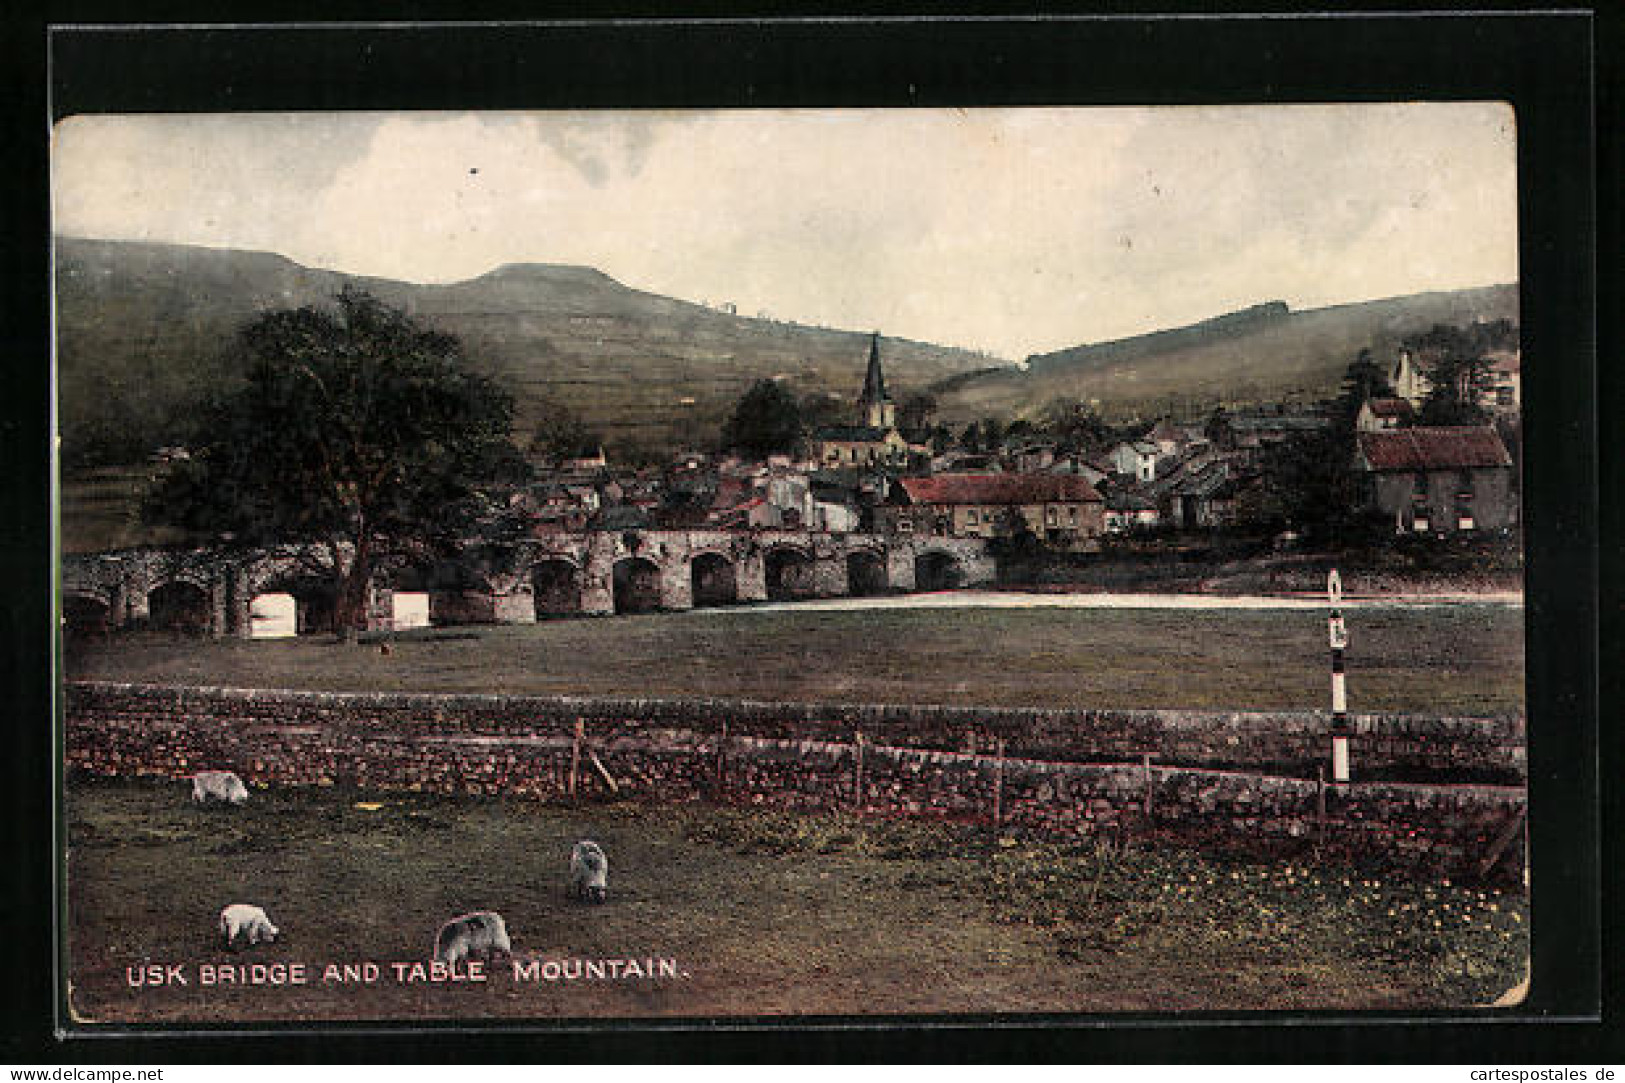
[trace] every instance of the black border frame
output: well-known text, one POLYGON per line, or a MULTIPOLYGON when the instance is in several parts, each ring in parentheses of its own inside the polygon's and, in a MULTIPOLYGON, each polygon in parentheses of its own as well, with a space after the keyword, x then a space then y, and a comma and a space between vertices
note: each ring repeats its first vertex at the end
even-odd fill
MULTIPOLYGON (((365 1060, 379 1041, 346 1026, 320 1036, 52 1038, 54 944, 38 919, 55 910, 49 810, 53 809, 49 437, 48 122, 73 112, 322 109, 1039 105, 1506 99, 1518 110, 1523 340, 1544 375, 1526 384, 1526 510, 1535 991, 1525 1010, 1491 1022, 1317 1016, 1178 1020, 993 1021, 904 1030, 744 1029, 696 1021, 689 1030, 610 1025, 584 1032, 465 1034, 438 1028, 388 1040, 414 1059, 900 1059, 985 1059, 1483 1061, 1498 1048, 1503 1059, 1568 1062, 1585 1050, 1619 1049, 1617 1031, 1603 1026, 1601 764, 1619 770, 1616 743, 1598 743, 1598 676, 1617 692, 1618 672, 1599 675, 1599 487, 1598 390, 1597 333, 1596 314, 1596 154, 1618 154, 1594 131, 1596 20, 1586 11, 1099 16, 759 19, 734 13, 699 19, 616 18, 613 10, 547 24, 409 25, 432 16, 416 3, 392 24, 327 22, 273 26, 135 28, 107 23, 128 14, 87 2, 38 13, 6 46, 23 86, 10 193, 22 228, 2 253, 14 301, 1 316, 11 393, 0 434, 0 462, 27 465, 2 472, 8 511, 0 536, 7 582, 34 585, 1 610, 10 647, 0 664, 16 712, 0 817, 10 854, 3 913, 9 942, 27 953, 8 968, 2 1060, 365 1060)), ((164 21, 219 18, 218 9, 170 5, 164 21)), ((1608 605, 1609 636, 1617 636, 1617 609, 1608 605)))

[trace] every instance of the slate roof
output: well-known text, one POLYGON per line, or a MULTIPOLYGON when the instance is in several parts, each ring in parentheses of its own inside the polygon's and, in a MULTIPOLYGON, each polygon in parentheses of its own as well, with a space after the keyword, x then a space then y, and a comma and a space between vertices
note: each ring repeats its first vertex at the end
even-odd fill
POLYGON ((1498 467, 1509 467, 1512 459, 1492 427, 1485 426, 1464 426, 1460 427, 1419 427, 1357 434, 1360 457, 1372 471, 1406 471, 1498 467))
POLYGON ((936 505, 974 504, 999 505, 1027 505, 1052 503, 1100 502, 1101 496, 1082 476, 1043 474, 942 474, 929 477, 910 477, 899 480, 913 503, 936 505))
POLYGON ((1329 422, 1327 418, 1312 415, 1270 415, 1263 416, 1238 414, 1230 417, 1228 422, 1232 430, 1238 433, 1275 432, 1306 432, 1322 430, 1328 427, 1329 422))
POLYGON ((822 428, 817 431, 816 438, 820 440, 880 443, 884 441, 891 430, 877 427, 854 425, 837 425, 822 428))

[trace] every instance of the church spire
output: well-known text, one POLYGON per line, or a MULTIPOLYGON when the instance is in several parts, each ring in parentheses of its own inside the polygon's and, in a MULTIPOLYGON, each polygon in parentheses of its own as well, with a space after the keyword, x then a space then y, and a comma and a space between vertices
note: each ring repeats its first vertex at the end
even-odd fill
POLYGON ((866 425, 877 428, 890 428, 895 426, 895 407, 885 389, 878 346, 879 336, 876 331, 871 337, 868 365, 864 387, 860 400, 866 425))
POLYGON ((876 331, 871 338, 867 372, 861 400, 864 405, 883 402, 888 400, 883 377, 878 347, 879 336, 876 331))

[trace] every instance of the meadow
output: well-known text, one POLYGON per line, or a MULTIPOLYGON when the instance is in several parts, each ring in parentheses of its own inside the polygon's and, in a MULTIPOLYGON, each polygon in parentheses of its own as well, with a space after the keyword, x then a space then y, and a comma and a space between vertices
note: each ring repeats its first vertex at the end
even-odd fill
MULTIPOLYGON (((69 642, 64 658, 67 677, 149 683, 325 690, 730 697, 773 701, 1105 708, 1315 710, 1329 707, 1326 620, 1320 611, 967 609, 755 612, 740 609, 549 621, 531 626, 490 626, 401 633, 385 655, 374 642, 342 643, 324 635, 277 641, 207 640, 160 633, 125 634, 69 642)), ((1348 687, 1351 711, 1480 716, 1521 712, 1524 702, 1523 611, 1505 606, 1467 604, 1421 608, 1375 608, 1349 612, 1348 687)))
POLYGON ((1034 843, 969 826, 693 806, 547 805, 510 799, 361 794, 343 789, 257 790, 242 809, 192 807, 184 782, 70 780, 66 792, 68 997, 79 1025, 394 1019, 530 1020, 1032 1013, 1406 1011, 1490 1005, 1524 977, 1528 913, 1523 894, 1460 884, 1387 882, 1285 863, 1260 864, 1094 839, 1034 843), (503 913, 521 964, 616 959, 672 959, 675 971, 657 978, 515 980, 511 961, 494 964, 484 984, 399 982, 390 964, 427 962, 438 925, 455 914, 484 907, 503 913), (242 900, 264 906, 285 934, 278 942, 233 955, 221 948, 214 920, 221 906, 242 900), (586 836, 602 841, 612 861, 609 902, 595 907, 566 896, 569 845, 586 836), (200 985, 202 966, 304 965, 307 985, 200 985), (381 965, 376 982, 321 981, 327 963, 381 965), (148 966, 177 967, 187 984, 131 985, 148 966))

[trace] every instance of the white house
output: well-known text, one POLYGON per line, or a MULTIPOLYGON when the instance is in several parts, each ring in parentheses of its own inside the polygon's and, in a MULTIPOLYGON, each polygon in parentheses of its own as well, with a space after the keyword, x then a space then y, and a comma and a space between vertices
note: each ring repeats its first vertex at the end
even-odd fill
POLYGON ((1148 482, 1155 479, 1155 469, 1160 450, 1157 444, 1148 441, 1122 442, 1110 454, 1110 460, 1116 472, 1134 477, 1137 481, 1148 482))

